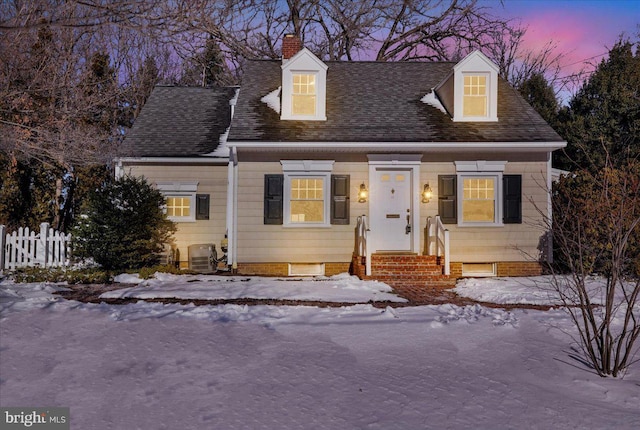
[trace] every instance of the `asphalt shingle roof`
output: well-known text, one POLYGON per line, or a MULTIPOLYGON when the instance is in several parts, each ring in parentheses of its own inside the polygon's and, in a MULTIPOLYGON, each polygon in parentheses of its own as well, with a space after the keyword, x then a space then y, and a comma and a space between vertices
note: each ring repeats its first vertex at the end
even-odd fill
POLYGON ((281 61, 253 60, 246 63, 242 84, 228 141, 313 142, 539 142, 562 142, 563 140, 507 82, 500 78, 498 90, 498 122, 453 122, 449 115, 420 100, 444 79, 452 70, 455 63, 399 62, 327 62, 326 121, 306 121, 280 120, 280 115, 260 100, 281 85, 281 61))
POLYGON ((172 87, 159 86, 154 89, 123 143, 122 155, 134 157, 182 157, 206 154, 215 150, 219 143, 220 137, 228 128, 230 121, 230 110, 229 101, 235 93, 236 88, 172 87))

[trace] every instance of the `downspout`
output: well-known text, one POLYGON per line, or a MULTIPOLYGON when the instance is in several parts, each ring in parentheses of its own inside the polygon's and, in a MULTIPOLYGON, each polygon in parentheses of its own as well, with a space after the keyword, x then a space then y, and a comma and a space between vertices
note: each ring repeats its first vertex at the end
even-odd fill
POLYGON ((227 202, 226 225, 228 244, 228 249, 227 254, 228 260, 228 264, 234 273, 237 269, 237 216, 236 212, 237 202, 237 156, 235 147, 230 147, 229 161, 228 166, 227 202))
MULTIPOLYGON (((238 184, 237 150, 235 146, 229 146, 228 180, 227 191, 227 206, 226 227, 228 243, 227 260, 228 266, 234 274, 237 272, 237 202, 238 184)), ((237 88, 233 97, 229 102, 230 108, 230 122, 232 122, 235 112, 235 108, 239 94, 239 88, 237 88)), ((232 127, 230 123, 228 131, 232 127)))
POLYGON ((548 264, 553 264, 553 236, 552 232, 553 224, 552 188, 553 184, 552 169, 552 152, 548 153, 547 170, 547 176, 546 180, 547 188, 547 214, 548 220, 547 225, 549 230, 546 232, 547 238, 547 249, 546 251, 547 257, 546 259, 548 264))
POLYGON ((238 267, 237 261, 238 249, 238 181, 238 168, 236 148, 234 146, 233 151, 233 160, 234 164, 233 171, 233 231, 234 253, 233 258, 232 273, 237 273, 238 267))

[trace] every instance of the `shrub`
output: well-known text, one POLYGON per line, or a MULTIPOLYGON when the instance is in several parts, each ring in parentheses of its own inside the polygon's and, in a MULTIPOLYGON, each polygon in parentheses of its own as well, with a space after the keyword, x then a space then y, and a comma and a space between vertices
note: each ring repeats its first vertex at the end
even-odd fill
POLYGON ((60 269, 38 268, 32 267, 26 268, 18 269, 10 275, 13 280, 18 283, 47 282, 66 282, 70 284, 102 284, 111 283, 112 278, 110 273, 102 270, 96 269, 66 270, 60 269))
POLYGON ((602 169, 582 170, 562 178, 554 188, 553 201, 553 221, 550 225, 558 259, 571 275, 568 282, 556 277, 554 285, 578 331, 576 339, 583 357, 600 376, 618 376, 637 360, 639 349, 636 342, 640 339, 640 161, 632 160, 624 164, 614 163, 609 158, 602 169), (588 276, 598 272, 606 278, 606 285, 602 288, 591 288, 587 282, 588 276))
POLYGON ((139 270, 138 274, 141 279, 149 279, 157 272, 175 274, 185 274, 185 272, 179 268, 173 265, 158 265, 150 267, 144 267, 139 270))
POLYGON ((117 270, 136 269, 157 264, 159 260, 159 254, 170 241, 175 230, 175 224, 166 218, 161 209, 165 202, 162 194, 147 183, 145 179, 126 176, 106 185, 90 194, 78 223, 73 230, 75 255, 84 258, 91 257, 106 270, 117 270))

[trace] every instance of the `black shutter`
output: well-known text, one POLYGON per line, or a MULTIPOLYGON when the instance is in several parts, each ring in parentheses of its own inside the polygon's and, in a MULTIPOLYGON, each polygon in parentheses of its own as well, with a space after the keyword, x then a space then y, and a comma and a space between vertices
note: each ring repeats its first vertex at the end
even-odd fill
POLYGON ((331 175, 331 224, 344 225, 348 225, 350 222, 350 175, 331 175))
POLYGON ((445 224, 453 224, 457 223, 457 202, 456 198, 457 188, 457 175, 438 175, 438 211, 442 221, 445 224))
POLYGON ((518 224, 522 224, 522 179, 521 175, 503 175, 503 223, 508 224, 513 223, 518 224))
POLYGON ((196 220, 209 220, 210 214, 210 194, 196 194, 196 220))
POLYGON ((280 174, 267 174, 264 178, 264 224, 283 224, 283 193, 284 189, 283 185, 284 181, 284 175, 280 174))

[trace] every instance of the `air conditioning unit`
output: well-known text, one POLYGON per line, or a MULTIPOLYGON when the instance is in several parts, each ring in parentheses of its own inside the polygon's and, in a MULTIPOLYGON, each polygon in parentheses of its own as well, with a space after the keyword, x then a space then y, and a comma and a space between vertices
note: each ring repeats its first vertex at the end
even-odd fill
POLYGON ((215 245, 213 244, 195 244, 188 247, 188 261, 190 270, 203 273, 212 273, 216 271, 211 258, 215 245))

